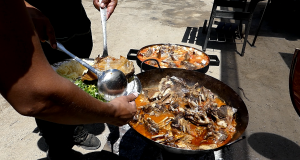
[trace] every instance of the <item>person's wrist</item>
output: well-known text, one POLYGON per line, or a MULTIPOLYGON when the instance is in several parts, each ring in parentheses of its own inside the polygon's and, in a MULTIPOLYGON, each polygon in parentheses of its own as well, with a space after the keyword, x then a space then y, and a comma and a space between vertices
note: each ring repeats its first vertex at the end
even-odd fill
POLYGON ((118 108, 117 104, 116 106, 114 102, 110 102, 106 104, 108 104, 108 109, 106 109, 110 112, 108 114, 114 118, 118 117, 118 108))

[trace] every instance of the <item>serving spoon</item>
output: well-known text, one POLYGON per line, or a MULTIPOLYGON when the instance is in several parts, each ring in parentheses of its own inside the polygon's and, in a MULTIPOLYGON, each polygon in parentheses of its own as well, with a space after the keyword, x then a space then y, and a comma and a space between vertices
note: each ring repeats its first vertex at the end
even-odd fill
POLYGON ((102 22, 103 38, 103 52, 102 56, 103 58, 108 56, 107 44, 107 40, 106 25, 106 20, 107 20, 106 16, 107 12, 107 8, 105 7, 103 10, 100 6, 101 21, 102 22))
POLYGON ((75 60, 77 61, 92 72, 96 74, 98 78, 97 87, 99 92, 103 94, 107 97, 116 97, 120 95, 123 95, 124 92, 126 92, 127 84, 127 80, 124 73, 122 71, 115 69, 109 69, 105 71, 100 71, 94 68, 87 63, 82 60, 70 52, 59 42, 57 42, 57 50, 61 51, 65 53, 75 60))

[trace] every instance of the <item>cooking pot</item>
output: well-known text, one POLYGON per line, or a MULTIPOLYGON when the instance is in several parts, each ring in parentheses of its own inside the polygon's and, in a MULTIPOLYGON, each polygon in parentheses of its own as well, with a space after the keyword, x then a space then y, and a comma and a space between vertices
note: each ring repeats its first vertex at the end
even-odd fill
MULTIPOLYGON (((184 47, 189 48, 193 48, 193 49, 203 53, 206 57, 207 56, 209 61, 207 65, 206 65, 202 68, 200 68, 195 70, 202 73, 206 73, 208 70, 210 65, 213 66, 219 66, 220 61, 216 55, 208 55, 202 51, 198 49, 191 47, 183 45, 177 44, 151 44, 153 45, 149 45, 145 46, 138 50, 134 49, 130 49, 130 50, 127 55, 127 59, 132 60, 136 60, 137 65, 142 69, 145 70, 155 69, 159 68, 145 63, 142 65, 144 66, 140 65, 144 62, 142 60, 138 58, 138 56, 143 49, 155 46, 168 45, 175 45, 184 47)), ((150 60, 154 60, 152 59, 147 59, 150 60)))
MULTIPOLYGON (((249 117, 248 116, 248 111, 243 101, 237 93, 232 89, 228 86, 222 82, 212 77, 202 73, 195 71, 182 69, 166 68, 163 69, 154 69, 150 70, 137 74, 143 88, 157 88, 157 86, 161 80, 163 78, 167 76, 175 76, 179 78, 183 78, 186 82, 190 86, 198 83, 209 89, 215 94, 223 100, 229 105, 237 109, 237 111, 235 114, 237 126, 236 124, 236 132, 233 136, 231 140, 224 145, 229 145, 242 138, 245 136, 241 136, 245 130, 248 124, 249 117)), ((173 153, 182 154, 201 154, 206 153, 212 151, 212 150, 190 150, 172 147, 162 144, 156 142, 143 136, 142 134, 138 134, 144 137, 149 142, 157 146, 162 149, 173 153)), ((212 149, 216 150, 220 148, 212 149)))

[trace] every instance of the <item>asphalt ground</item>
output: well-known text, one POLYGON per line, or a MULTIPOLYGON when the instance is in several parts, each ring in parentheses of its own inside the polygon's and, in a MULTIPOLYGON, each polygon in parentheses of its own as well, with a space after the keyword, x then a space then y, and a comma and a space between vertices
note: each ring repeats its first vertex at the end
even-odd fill
MULTIPOLYGON (((217 55, 220 60, 220 66, 211 66, 206 74, 216 78, 228 85, 242 98, 247 107, 249 115, 249 124, 244 134, 246 138, 228 147, 206 156, 181 156, 181 159, 197 159, 254 160, 262 160, 266 159, 279 160, 300 159, 300 147, 299 128, 300 120, 291 103, 288 85, 290 66, 295 48, 300 47, 299 32, 295 31, 296 19, 287 16, 273 17, 278 10, 269 10, 254 47, 250 46, 259 23, 266 1, 261 1, 256 8, 244 56, 240 56, 243 39, 229 39, 225 42, 217 41, 214 29, 207 47, 206 53, 210 55, 217 55)), ((167 0, 119 0, 117 8, 107 23, 108 45, 108 51, 109 55, 117 57, 121 55, 126 57, 130 49, 138 49, 150 44, 169 43, 187 45, 201 50, 206 36, 202 31, 204 21, 209 19, 213 0, 194 1, 190 0, 183 1, 167 0)), ((22 160, 45 159, 47 147, 36 126, 34 118, 21 116, 1 97, 0 102, 0 159, 7 160, 22 160)), ((113 142, 117 141, 117 136, 113 136, 119 128, 106 124, 94 124, 85 126, 91 133, 96 134, 103 144, 97 151, 88 151, 76 146, 73 149, 82 153, 86 159, 120 159, 124 158, 133 159, 143 159, 152 153, 152 159, 168 159, 176 157, 149 145, 136 137, 133 141, 128 142, 128 147, 136 145, 130 152, 122 152, 120 147, 120 155, 114 154, 107 143, 107 137, 113 142)), ((92 28, 94 47, 90 58, 94 58, 102 53, 103 43, 100 14, 94 7, 90 0, 83 0, 82 2, 92 23, 92 28)), ((236 22, 232 21, 216 19, 215 28, 219 21, 236 22)), ((136 74, 141 72, 135 62, 136 74)), ((128 131, 127 137, 132 137, 128 131)), ((126 143, 125 137, 122 143, 126 143)), ((231 11, 231 8, 224 8, 231 11)))

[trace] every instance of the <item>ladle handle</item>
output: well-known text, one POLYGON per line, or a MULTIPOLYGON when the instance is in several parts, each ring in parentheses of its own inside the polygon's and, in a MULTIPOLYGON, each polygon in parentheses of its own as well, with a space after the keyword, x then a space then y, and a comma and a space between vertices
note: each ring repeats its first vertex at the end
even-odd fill
POLYGON ((106 19, 107 8, 101 9, 101 8, 100 6, 101 20, 102 24, 103 36, 103 52, 102 57, 107 57, 108 55, 107 44, 106 24, 107 17, 106 19))
POLYGON ((89 69, 91 71, 97 75, 99 72, 99 71, 94 68, 87 63, 82 60, 70 52, 59 42, 57 42, 57 50, 61 51, 65 53, 70 56, 70 57, 74 59, 84 66, 85 67, 89 69))

